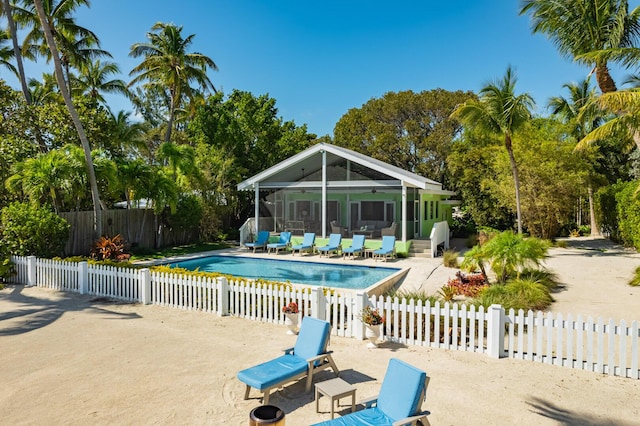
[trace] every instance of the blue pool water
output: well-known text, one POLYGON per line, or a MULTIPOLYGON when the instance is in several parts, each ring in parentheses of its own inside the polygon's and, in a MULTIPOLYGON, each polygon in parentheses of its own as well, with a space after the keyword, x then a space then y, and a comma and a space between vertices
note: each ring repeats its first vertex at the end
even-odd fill
POLYGON ((255 258, 234 256, 212 256, 208 257, 172 263, 171 266, 200 271, 215 272, 252 279, 262 279, 271 281, 286 282, 326 287, 336 287, 350 289, 364 289, 394 274, 401 270, 396 268, 341 265, 322 263, 255 258))

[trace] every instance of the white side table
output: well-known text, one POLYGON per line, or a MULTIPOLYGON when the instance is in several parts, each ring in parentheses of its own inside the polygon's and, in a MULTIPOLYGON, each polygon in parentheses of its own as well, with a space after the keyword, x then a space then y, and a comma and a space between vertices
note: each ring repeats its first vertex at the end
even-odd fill
POLYGON ((325 395, 331 399, 331 419, 334 419, 334 402, 339 400, 341 398, 351 395, 352 399, 352 412, 355 412, 355 398, 356 388, 350 384, 339 378, 333 379, 321 382, 315 384, 315 390, 316 412, 319 412, 319 399, 321 395, 325 395))

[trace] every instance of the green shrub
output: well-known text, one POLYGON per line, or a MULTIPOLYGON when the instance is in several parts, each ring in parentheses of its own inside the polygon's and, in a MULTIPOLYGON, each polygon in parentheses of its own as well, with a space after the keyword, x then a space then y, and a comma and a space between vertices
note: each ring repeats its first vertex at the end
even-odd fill
POLYGON ((528 268, 523 270, 520 274, 520 278, 524 279, 538 282, 542 284, 550 290, 556 289, 560 284, 560 283, 556 274, 552 272, 546 270, 536 269, 530 269, 528 268))
POLYGON ((632 279, 629 283, 630 286, 640 286, 640 266, 638 267, 637 267, 634 273, 634 277, 632 279))
POLYGON ((389 297, 396 298, 396 297, 400 300, 404 299, 408 300, 412 299, 416 302, 419 300, 423 302, 423 306, 426 306, 428 304, 432 306, 435 302, 439 300, 436 295, 430 295, 422 291, 396 290, 394 289, 386 292, 384 296, 389 297))
POLYGON ((622 191, 616 194, 617 210, 620 240, 625 245, 634 247, 640 250, 640 197, 638 197, 639 181, 634 181, 627 184, 622 191))
POLYGON ((457 251, 451 250, 445 250, 443 253, 443 265, 446 267, 454 268, 458 268, 458 257, 459 253, 457 251))
POLYGON ((618 201, 616 195, 624 191, 626 187, 632 184, 632 182, 618 182, 618 183, 604 187, 598 190, 594 196, 596 216, 596 219, 605 235, 609 235, 611 239, 618 242, 622 242, 620 234, 619 220, 618 201))
POLYGON ((521 309, 526 310, 545 310, 553 301, 548 288, 543 284, 534 280, 522 278, 518 278, 510 281, 503 285, 492 285, 482 291, 474 302, 478 305, 481 305, 487 308, 493 304, 500 304, 507 310, 512 309, 517 310, 521 309))
POLYGON ((16 273, 13 262, 8 258, 0 261, 0 289, 4 288, 3 283, 8 281, 8 279, 16 273))
POLYGON ((1 219, 0 232, 0 253, 11 254, 22 256, 33 255, 38 257, 49 258, 60 255, 63 251, 69 236, 70 226, 66 221, 47 209, 34 206, 30 204, 16 202, 2 209, 0 215, 1 219))

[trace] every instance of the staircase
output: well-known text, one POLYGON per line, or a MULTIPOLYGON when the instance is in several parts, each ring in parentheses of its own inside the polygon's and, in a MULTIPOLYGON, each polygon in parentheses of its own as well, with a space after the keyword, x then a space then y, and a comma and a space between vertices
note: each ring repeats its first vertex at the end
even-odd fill
POLYGON ((407 255, 410 257, 431 258, 431 241, 427 239, 413 239, 409 250, 407 255))

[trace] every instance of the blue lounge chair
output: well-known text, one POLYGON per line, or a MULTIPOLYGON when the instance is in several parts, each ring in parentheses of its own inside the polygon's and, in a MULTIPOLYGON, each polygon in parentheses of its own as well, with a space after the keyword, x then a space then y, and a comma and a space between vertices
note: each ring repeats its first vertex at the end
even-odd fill
POLYGON ((395 240, 396 240, 394 236, 382 236, 382 244, 381 248, 373 251, 373 256, 375 260, 384 258, 385 262, 389 257, 393 258, 396 252, 395 249, 395 240))
POLYGON ((341 241, 342 235, 333 233, 329 235, 329 240, 327 245, 317 248, 321 256, 324 254, 328 255, 334 251, 337 255, 341 249, 341 241))
POLYGON ((294 245, 291 247, 292 251, 293 256, 297 250, 300 255, 301 255, 303 251, 307 251, 311 253, 315 244, 316 233, 305 233, 301 244, 294 245))
POLYGON ((244 246, 249 249, 253 249, 254 254, 258 248, 263 250, 266 249, 266 246, 268 242, 270 234, 269 231, 259 231, 256 241, 251 243, 245 243, 244 246))
POLYGON ((307 316, 303 318, 299 333, 294 348, 286 349, 284 355, 253 367, 241 371, 237 374, 237 378, 246 385, 245 399, 248 399, 251 387, 263 392, 263 405, 268 405, 270 391, 289 382, 294 381, 306 376, 306 392, 310 391, 314 373, 331 367, 337 376, 340 372, 334 362, 330 351, 325 350, 328 344, 331 326, 329 322, 307 316))
POLYGON ((341 426, 374 425, 397 425, 416 424, 418 420, 424 425, 429 425, 427 417, 430 412, 421 410, 422 401, 424 400, 429 379, 425 372, 414 367, 396 358, 391 358, 378 397, 364 401, 365 409, 354 413, 348 414, 339 418, 315 424, 314 426, 341 426))
POLYGON ((365 235, 353 235, 351 246, 343 249, 342 251, 343 257, 350 255, 354 259, 356 253, 359 255, 364 251, 365 235))
POLYGON ((271 243, 267 244, 267 250, 269 254, 273 249, 278 255, 279 250, 288 248, 290 244, 291 232, 284 231, 280 233, 279 240, 277 243, 271 243))

